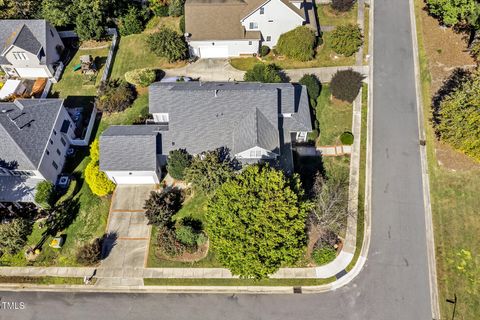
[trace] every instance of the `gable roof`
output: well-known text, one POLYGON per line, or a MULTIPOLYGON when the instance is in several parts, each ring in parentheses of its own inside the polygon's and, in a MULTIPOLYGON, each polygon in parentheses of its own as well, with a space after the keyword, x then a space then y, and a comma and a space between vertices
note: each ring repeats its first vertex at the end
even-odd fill
POLYGON ((289 135, 291 131, 312 131, 309 109, 308 98, 305 86, 288 83, 270 84, 264 83, 208 82, 162 83, 158 82, 150 85, 149 104, 150 113, 169 113, 168 131, 162 135, 162 153, 167 155, 170 150, 185 148, 192 154, 197 154, 207 150, 212 150, 222 146, 230 149, 234 154, 258 146, 275 153, 280 154, 281 139, 286 131, 289 135), (279 113, 293 113, 292 118, 287 118, 279 118, 279 113))
MULTIPOLYGON (((270 0, 186 0, 185 7, 185 22, 186 32, 190 34, 190 40, 235 40, 240 39, 257 40, 261 39, 261 35, 260 31, 246 31, 240 22, 248 15, 270 0)), ((305 19, 304 12, 302 15, 302 10, 298 9, 288 0, 280 0, 296 13, 305 19)))
POLYGON ((100 137, 99 143, 100 153, 99 163, 101 171, 156 171, 157 167, 157 153, 161 151, 161 137, 158 132, 160 131, 159 126, 153 125, 134 125, 130 126, 110 126, 100 137))
MULTIPOLYGON (((43 48, 46 55, 49 50, 46 50, 48 38, 47 35, 47 30, 48 22, 45 20, 0 20, 0 63, 9 63, 4 56, 7 50, 13 45, 23 49, 36 55, 43 48)), ((43 57, 42 62, 47 61, 43 57)))
POLYGON ((39 166, 43 154, 56 121, 59 111, 63 104, 63 100, 59 99, 21 99, 11 103, 0 103, 0 146, 0 159, 9 162, 16 162, 19 166, 15 169, 22 170, 36 170, 39 166))

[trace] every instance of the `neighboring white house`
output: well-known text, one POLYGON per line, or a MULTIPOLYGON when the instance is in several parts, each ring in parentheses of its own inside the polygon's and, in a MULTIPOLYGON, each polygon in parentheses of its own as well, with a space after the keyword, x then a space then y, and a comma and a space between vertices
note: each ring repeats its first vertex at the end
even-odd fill
POLYGON ((186 38, 189 45, 190 55, 205 58, 221 58, 257 54, 261 45, 275 46, 280 35, 302 25, 310 25, 318 35, 318 26, 313 4, 310 0, 187 0, 185 4, 185 18, 186 38))
POLYGON ((308 132, 312 131, 312 127, 307 90, 305 86, 289 83, 272 84, 241 82, 182 82, 168 83, 156 82, 149 87, 149 110, 153 117, 153 124, 126 126, 111 126, 100 136, 100 169, 106 173, 111 180, 118 184, 151 184, 160 182, 160 167, 165 164, 170 151, 178 149, 185 149, 191 154, 199 154, 205 151, 226 148, 230 154, 242 163, 268 162, 288 172, 293 172, 292 143, 297 142, 304 142, 308 132))
POLYGON ((23 78, 27 79, 46 78, 53 78, 55 73, 55 65, 59 60, 64 47, 61 39, 55 28, 45 20, 0 20, 0 66, 9 78, 23 78))
POLYGON ((0 202, 32 202, 35 186, 41 181, 46 180, 56 183, 58 176, 62 171, 66 158, 66 154, 71 142, 75 137, 76 127, 68 112, 63 106, 63 99, 20 99, 10 103, 0 103, 0 202))

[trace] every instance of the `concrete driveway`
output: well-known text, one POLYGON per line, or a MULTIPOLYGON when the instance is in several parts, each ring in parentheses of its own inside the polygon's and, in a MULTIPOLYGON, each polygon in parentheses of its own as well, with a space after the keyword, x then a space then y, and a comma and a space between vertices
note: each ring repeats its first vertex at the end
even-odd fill
POLYGON ((199 59, 198 61, 181 68, 171 69, 165 70, 166 74, 165 77, 180 76, 187 76, 193 78, 199 78, 203 81, 243 81, 244 71, 237 70, 230 65, 228 59, 199 59))
POLYGON ((148 253, 148 249, 150 234, 150 227, 144 214, 143 206, 145 201, 149 196, 150 192, 154 190, 155 186, 151 185, 130 185, 126 186, 118 186, 113 195, 107 227, 108 239, 104 242, 103 253, 105 258, 102 262, 99 272, 99 276, 113 277, 107 281, 118 281, 118 284, 124 284, 123 279, 135 277, 136 271, 144 267, 148 253))

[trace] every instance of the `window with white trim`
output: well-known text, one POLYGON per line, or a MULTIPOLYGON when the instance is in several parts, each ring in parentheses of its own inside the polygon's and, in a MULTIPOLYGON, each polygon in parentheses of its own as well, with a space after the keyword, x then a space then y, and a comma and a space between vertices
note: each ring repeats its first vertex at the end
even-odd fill
POLYGON ((271 36, 266 36, 266 41, 269 42, 271 41, 271 36))
POLYGON ((28 60, 28 59, 25 53, 23 52, 13 52, 13 55, 16 60, 28 60))
POLYGON ((259 14, 263 15, 264 13, 264 7, 261 7, 259 13, 259 14))
POLYGON ((250 22, 249 27, 249 29, 258 29, 258 23, 254 22, 250 22))

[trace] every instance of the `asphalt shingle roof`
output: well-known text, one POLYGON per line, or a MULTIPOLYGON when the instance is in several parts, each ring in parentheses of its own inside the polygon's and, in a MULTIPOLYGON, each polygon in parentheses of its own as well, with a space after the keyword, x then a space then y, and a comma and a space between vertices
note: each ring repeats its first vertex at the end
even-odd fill
MULTIPOLYGON (((19 47, 36 55, 42 47, 46 55, 48 50, 44 50, 47 46, 47 20, 0 20, 0 64, 9 63, 3 55, 4 51, 10 47, 10 45, 14 44, 19 47)), ((45 61, 43 58, 41 62, 45 61)))
POLYGON ((281 142, 279 137, 286 132, 312 130, 307 92, 304 86, 289 83, 273 84, 240 82, 208 82, 158 83, 150 85, 149 105, 150 113, 169 113, 168 133, 163 135, 163 154, 167 154, 171 149, 186 148, 191 154, 196 154, 223 146, 228 148, 235 153, 246 150, 255 146, 260 146, 278 154, 281 142), (279 113, 293 113, 292 118, 288 118, 279 126, 279 113))
POLYGON ((100 137, 99 143, 100 151, 100 169, 103 171, 155 171, 157 167, 157 152, 161 147, 161 137, 159 133, 159 126, 151 125, 133 125, 131 126, 110 126, 100 137))
POLYGON ((0 159, 9 162, 16 161, 18 164, 17 170, 34 170, 38 168, 42 156, 45 149, 54 126, 59 112, 63 104, 63 100, 59 99, 21 99, 11 103, 0 103, 0 159))

